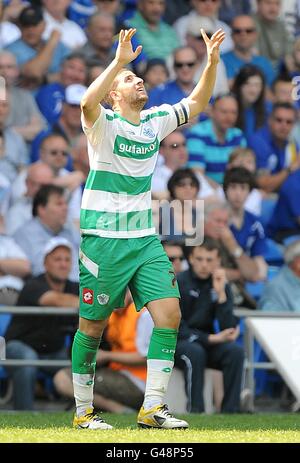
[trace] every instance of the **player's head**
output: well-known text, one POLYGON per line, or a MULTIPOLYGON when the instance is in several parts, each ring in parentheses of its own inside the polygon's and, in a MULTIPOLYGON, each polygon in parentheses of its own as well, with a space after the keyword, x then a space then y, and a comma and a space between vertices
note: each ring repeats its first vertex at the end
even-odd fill
POLYGON ((131 71, 125 68, 121 69, 112 83, 111 87, 105 99, 110 106, 115 110, 128 107, 128 106, 132 109, 141 110, 147 101, 148 100, 148 96, 144 86, 144 82, 143 79, 137 76, 131 71))

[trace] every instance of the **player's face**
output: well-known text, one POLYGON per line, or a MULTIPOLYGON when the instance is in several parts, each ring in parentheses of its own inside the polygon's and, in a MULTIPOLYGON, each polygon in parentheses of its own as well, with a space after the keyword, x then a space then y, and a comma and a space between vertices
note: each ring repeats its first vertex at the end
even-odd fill
POLYGON ((147 101, 148 100, 148 96, 144 86, 144 80, 130 71, 127 72, 123 72, 120 77, 118 83, 116 90, 114 92, 116 99, 120 101, 124 101, 133 107, 142 108, 147 101))
POLYGON ((247 198, 249 194, 249 187, 247 183, 243 184, 233 183, 228 186, 226 193, 227 199, 229 203, 234 210, 238 210, 242 209, 247 198))
POLYGON ((220 266, 220 261, 217 249, 209 251, 203 247, 194 247, 192 252, 189 258, 189 261, 195 274, 196 274, 198 278, 205 279, 209 278, 212 273, 220 266))
POLYGON ((57 282, 65 282, 67 279, 71 269, 71 253, 69 249, 65 247, 60 246, 50 253, 45 259, 45 268, 50 277, 57 282))

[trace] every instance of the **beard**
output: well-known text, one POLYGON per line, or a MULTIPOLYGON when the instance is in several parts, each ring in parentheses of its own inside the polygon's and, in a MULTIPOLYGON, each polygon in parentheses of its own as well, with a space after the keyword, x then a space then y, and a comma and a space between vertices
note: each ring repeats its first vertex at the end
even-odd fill
POLYGON ((146 90, 144 94, 144 92, 133 96, 130 99, 129 103, 133 110, 142 110, 144 106, 147 102, 148 100, 148 96, 146 92, 146 90))

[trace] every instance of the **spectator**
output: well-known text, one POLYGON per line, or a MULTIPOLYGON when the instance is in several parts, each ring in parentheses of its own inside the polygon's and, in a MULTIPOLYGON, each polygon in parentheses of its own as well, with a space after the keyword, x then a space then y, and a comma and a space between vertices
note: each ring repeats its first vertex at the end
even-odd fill
POLYGON ((265 125, 267 119, 267 115, 271 110, 271 104, 265 101, 265 81, 263 73, 258 67, 251 65, 246 65, 241 68, 234 81, 232 90, 236 97, 238 102, 239 110, 238 114, 237 125, 244 133, 247 139, 251 138, 255 131, 265 125))
MULTIPOLYGON (((227 169, 230 169, 234 167, 242 167, 246 169, 250 172, 256 177, 256 160, 255 153, 251 149, 247 148, 235 148, 230 155, 227 166, 227 169)), ((245 205, 245 210, 257 216, 260 216, 262 211, 262 206, 263 192, 257 188, 254 187, 249 194, 246 200, 245 205)))
POLYGON ((200 188, 200 184, 196 175, 191 169, 185 168, 187 169, 179 169, 174 172, 170 178, 167 185, 169 192, 171 203, 165 202, 161 204, 161 209, 160 234, 164 240, 173 240, 182 241, 187 238, 192 238, 196 234, 197 216, 198 211, 196 206, 196 201, 200 188))
POLYGON ((4 225, 4 216, 5 218, 9 207, 10 197, 11 191, 11 187, 10 183, 5 176, 1 173, 0 174, 0 231, 4 225))
MULTIPOLYGON (((94 0, 72 0, 69 6, 67 15, 69 19, 75 22, 85 31, 86 29, 89 18, 97 11, 97 8, 94 0)), ((113 3, 111 2, 105 2, 108 3, 113 3)))
POLYGON ((162 84, 166 83, 169 77, 169 72, 164 60, 160 59, 152 59, 147 62, 146 67, 143 74, 144 84, 148 92, 154 88, 162 84))
POLYGON ((51 184, 54 179, 53 171, 49 166, 40 162, 32 164, 21 172, 14 183, 14 184, 19 183, 18 180, 21 176, 22 183, 24 180, 24 190, 20 191, 20 196, 15 198, 13 205, 9 209, 5 218, 6 232, 7 230, 8 235, 13 235, 17 229, 23 225, 26 222, 32 218, 32 207, 33 199, 39 189, 42 185, 51 184))
POLYGON ((282 65, 283 69, 282 70, 288 73, 291 78, 299 76, 300 72, 300 39, 299 37, 294 41, 293 46, 293 48, 290 54, 285 55, 282 65))
MULTIPOLYGON (((186 147, 186 140, 184 135, 181 130, 175 130, 163 140, 160 145, 160 154, 163 159, 162 163, 157 165, 152 178, 152 192, 154 197, 158 199, 168 198, 169 196, 167 185, 170 178, 175 171, 186 166, 188 158, 188 153, 186 147)), ((219 195, 220 195, 220 187, 209 179, 203 174, 199 172, 195 172, 201 185, 201 186, 198 196, 207 200, 219 195)))
POLYGON ((288 103, 296 107, 296 102, 294 96, 294 85, 291 79, 288 75, 281 75, 273 82, 272 89, 273 96, 272 101, 274 103, 288 103))
POLYGON ((44 272, 43 251, 44 247, 49 239, 53 237, 62 237, 68 239, 72 246, 72 254, 73 258, 70 276, 70 280, 78 281, 78 257, 79 235, 72 226, 66 225, 67 211, 67 203, 64 197, 64 190, 60 187, 53 185, 44 185, 39 190, 35 196, 33 202, 33 218, 27 222, 17 230, 13 236, 24 252, 32 264, 32 275, 36 276, 44 272))
POLYGON ((279 272, 265 287, 258 305, 259 309, 264 311, 281 312, 300 312, 300 241, 295 241, 286 248, 284 253, 285 265, 281 268, 279 272))
POLYGON ((185 260, 182 243, 178 241, 175 241, 167 240, 162 242, 163 247, 170 261, 172 262, 175 274, 176 275, 183 271, 184 270, 185 260))
POLYGON ((268 58, 271 62, 276 73, 277 72, 280 60, 287 54, 292 53, 293 43, 293 39, 291 35, 287 30, 283 21, 279 18, 282 0, 257 0, 257 11, 253 18, 255 22, 258 33, 257 44, 258 53, 268 58))
POLYGON ((10 19, 8 20, 5 18, 6 14, 5 9, 7 8, 7 4, 5 7, 3 0, 0 3, 0 49, 8 45, 21 37, 21 33, 19 29, 10 19))
POLYGON ((300 168, 291 173, 283 183, 279 191, 278 199, 271 218, 267 228, 268 235, 279 242, 284 242, 285 239, 291 236, 300 235, 300 203, 299 199, 300 189, 300 168))
MULTIPOLYGON (((127 413, 139 409, 142 403, 145 389, 147 352, 153 327, 153 322, 149 313, 145 308, 137 312, 131 298, 127 297, 128 302, 123 308, 115 309, 108 322, 105 338, 109 345, 110 350, 99 349, 97 357, 97 367, 95 375, 94 398, 94 404, 96 408, 114 413, 127 413), (123 329, 119 330, 121 325, 123 329)), ((60 371, 55 375, 54 382, 58 392, 67 397, 73 398, 72 374, 70 369, 65 369, 60 371)))
POLYGON ((44 120, 33 97, 30 92, 17 86, 17 82, 19 77, 19 68, 18 68, 15 56, 10 52, 4 50, 0 52, 0 75, 5 79, 6 91, 10 100, 10 111, 7 120, 6 125, 12 128, 23 137, 25 141, 29 143, 45 125, 44 120))
POLYGON ((247 64, 251 64, 260 68, 264 75, 266 83, 270 87, 275 77, 275 72, 271 63, 264 54, 255 54, 254 49, 254 45, 257 39, 258 34, 255 22, 250 16, 244 15, 234 17, 232 24, 232 36, 234 44, 234 49, 222 55, 223 60, 225 65, 230 87, 232 87, 234 79, 242 67, 247 64))
POLYGON ((186 14, 191 10, 190 2, 188 2, 185 0, 166 0, 166 7, 165 16, 164 14, 165 19, 168 24, 173 24, 177 19, 186 14))
POLYGON ((22 136, 13 129, 6 126, 11 104, 8 93, 6 100, 0 100, 0 170, 11 183, 14 181, 17 176, 19 171, 28 163, 28 155, 26 145, 22 136))
POLYGON ((189 257, 190 268, 177 276, 181 294, 180 304, 182 316, 175 355, 175 365, 184 370, 189 411, 193 413, 204 413, 203 391, 205 367, 222 370, 224 379, 224 396, 221 407, 221 413, 236 413, 240 411, 240 397, 244 358, 243 348, 234 343, 240 333, 233 312, 233 301, 230 289, 226 281, 225 271, 221 266, 219 245, 214 240, 206 238, 201 246, 192 247, 189 257), (215 330, 216 320, 219 326, 219 331, 215 330))
MULTIPOLYGON (((207 55, 205 43, 200 31, 202 27, 210 38, 214 34, 215 28, 213 20, 209 18, 196 16, 192 16, 188 21, 186 29, 186 43, 195 50, 197 57, 196 69, 194 75, 194 82, 197 83, 201 76, 205 68, 207 61, 207 55)), ((222 93, 223 94, 229 91, 228 81, 225 67, 222 59, 219 60, 218 67, 218 71, 213 92, 213 96, 216 96, 222 93)))
POLYGON ((87 67, 85 57, 79 53, 73 52, 64 59, 56 82, 49 83, 40 87, 40 88, 35 97, 40 110, 50 125, 56 124, 61 115, 63 103, 65 100, 65 89, 69 86, 75 84, 85 85, 87 76, 87 67))
POLYGON ((231 37, 231 31, 229 26, 224 22, 219 20, 218 16, 221 4, 221 0, 213 0, 215 1, 207 0, 191 0, 191 2, 193 9, 186 15, 180 18, 174 23, 174 27, 180 40, 182 44, 185 44, 185 40, 187 32, 187 25, 191 18, 196 17, 203 17, 208 18, 213 21, 214 27, 213 32, 214 32, 221 28, 226 33, 226 37, 220 48, 222 54, 234 48, 231 37))
POLYGON ((247 307, 252 309, 256 309, 256 303, 245 289, 245 281, 256 281, 257 276, 253 271, 253 265, 249 264, 249 257, 241 251, 240 247, 229 227, 229 208, 228 204, 220 201, 209 202, 204 204, 204 236, 218 241, 220 246, 222 266, 226 272, 226 276, 233 294, 235 306, 247 307))
POLYGON ((257 182, 259 187, 268 193, 277 191, 290 174, 300 167, 300 159, 298 155, 298 147, 295 142, 289 140, 290 135, 295 124, 297 114, 295 109, 290 103, 276 103, 273 107, 267 124, 256 132, 253 137, 249 140, 249 146, 255 151, 258 173, 257 182))
POLYGON ((19 294, 23 286, 23 279, 30 275, 30 263, 25 254, 13 238, 7 236, 4 232, 4 228, 2 223, 0 223, 0 305, 15 305, 19 294))
POLYGON ((217 97, 214 101, 211 113, 211 119, 195 124, 187 133, 187 144, 189 155, 188 166, 207 175, 211 179, 218 183, 222 183, 223 177, 229 157, 231 151, 236 147, 246 147, 246 141, 242 131, 236 127, 238 112, 238 104, 235 96, 228 94, 217 97))
POLYGON ((89 20, 86 32, 87 34, 88 40, 86 44, 78 50, 86 59, 88 66, 97 64, 106 68, 114 58, 113 46, 114 40, 115 22, 114 18, 110 13, 99 12, 92 15, 89 20))
POLYGON ((240 249, 236 248, 233 252, 236 254, 245 252, 250 259, 248 260, 249 266, 249 272, 254 275, 257 274, 257 279, 262 280, 266 278, 267 270, 267 265, 263 257, 266 253, 266 241, 264 229, 257 217, 245 210, 244 206, 248 196, 255 184, 254 175, 243 167, 235 167, 226 171, 223 186, 226 198, 228 202, 230 210, 230 217, 229 219, 230 229, 235 239, 239 245, 240 249))
MULTIPOLYGON (((66 331, 71 325, 70 317, 63 317, 56 315, 14 315, 5 335, 6 343, 6 354, 8 359, 38 360, 53 359, 61 360, 69 358, 65 341, 66 331)), ((40 307, 41 313, 44 306, 79 308, 78 284, 67 280, 71 269, 71 260, 72 246, 68 241, 62 238, 54 238, 47 242, 42 251, 42 257, 45 267, 45 273, 29 280, 25 285, 19 297, 17 306, 35 306, 40 307)), ((8 368, 13 380, 13 394, 14 410, 34 410, 34 391, 38 368, 34 366, 18 366, 8 368)), ((41 369, 52 375, 58 370, 54 367, 45 367, 41 369)), ((75 317, 72 317, 73 321, 73 329, 76 329, 75 317)))
POLYGON ((248 15, 251 11, 251 6, 252 1, 250 0, 243 0, 242 2, 239 0, 221 0, 221 5, 219 14, 219 18, 223 21, 230 25, 231 24, 233 19, 237 16, 244 15, 248 15))
POLYGON ((176 33, 173 28, 163 21, 163 18, 165 10, 165 0, 137 0, 137 10, 133 16, 126 23, 128 27, 137 28, 137 41, 143 44, 143 50, 147 58, 147 59, 158 58, 166 59, 179 45, 179 41, 176 33))
POLYGON ((57 72, 59 72, 62 61, 71 51, 60 42, 60 34, 56 29, 52 32, 47 43, 41 38, 45 28, 45 23, 43 19, 42 12, 38 7, 28 6, 22 10, 18 20, 21 31, 21 38, 7 46, 6 49, 11 52, 16 56, 18 66, 20 66, 21 74, 21 82, 23 87, 32 90, 36 90, 47 76, 47 80, 54 80, 57 72))
MULTIPOLYGON (((86 89, 85 86, 78 84, 71 84, 65 90, 65 99, 62 108, 61 114, 58 120, 48 129, 39 133, 33 141, 32 145, 31 160, 33 162, 39 159, 39 153, 40 145, 43 139, 50 134, 58 134, 64 137, 68 142, 71 147, 75 146, 79 137, 82 133, 80 114, 80 101, 86 89)), ((70 171, 73 167, 69 163, 68 167, 70 171)), ((69 157, 69 162, 72 160, 69 157)))
POLYGON ((154 171, 152 181, 152 192, 154 197, 158 199, 168 198, 167 184, 170 178, 176 170, 182 168, 186 165, 188 158, 188 154, 186 148, 186 141, 183 132, 177 129, 160 142, 160 155, 162 159, 162 162, 157 164, 157 166, 154 171))
POLYGON ((70 49, 74 49, 84 45, 86 43, 87 39, 85 34, 81 27, 73 21, 67 18, 66 13, 67 13, 67 9, 71 2, 71 0, 57 0, 53 2, 53 0, 42 0, 43 10, 43 15, 46 26, 43 35, 43 39, 47 41, 51 35, 53 30, 58 30, 61 35, 61 42, 70 49))
POLYGON ((158 106, 165 103, 173 104, 188 96, 195 86, 194 80, 194 76, 196 68, 196 63, 197 59, 195 50, 190 47, 180 47, 182 48, 175 49, 173 53, 173 66, 176 79, 168 81, 153 89, 149 93, 149 98, 146 107, 149 108, 153 106, 158 106))

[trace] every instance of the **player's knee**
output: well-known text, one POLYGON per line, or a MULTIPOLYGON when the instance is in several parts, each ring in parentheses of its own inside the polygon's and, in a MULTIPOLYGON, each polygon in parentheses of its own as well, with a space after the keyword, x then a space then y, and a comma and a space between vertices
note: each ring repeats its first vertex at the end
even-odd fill
POLYGON ((108 320, 90 320, 82 318, 80 318, 79 325, 79 330, 83 333, 96 339, 101 337, 108 320))

